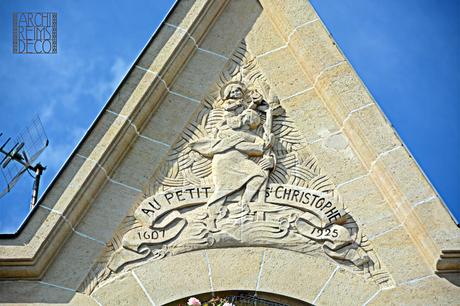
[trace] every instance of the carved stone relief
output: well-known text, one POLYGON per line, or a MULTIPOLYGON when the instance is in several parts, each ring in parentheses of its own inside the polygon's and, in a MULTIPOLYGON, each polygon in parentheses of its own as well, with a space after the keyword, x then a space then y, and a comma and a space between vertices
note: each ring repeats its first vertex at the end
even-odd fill
POLYGON ((278 99, 247 49, 243 41, 228 62, 215 87, 202 103, 202 109, 187 127, 171 150, 142 201, 133 208, 132 215, 127 217, 81 287, 81 291, 91 292, 99 283, 146 260, 160 260, 165 257, 199 249, 247 246, 281 248, 316 256, 325 256, 371 279, 381 286, 389 286, 392 281, 388 273, 383 270, 378 258, 371 245, 341 200, 331 180, 323 173, 314 156, 310 154, 301 134, 286 114, 278 99))

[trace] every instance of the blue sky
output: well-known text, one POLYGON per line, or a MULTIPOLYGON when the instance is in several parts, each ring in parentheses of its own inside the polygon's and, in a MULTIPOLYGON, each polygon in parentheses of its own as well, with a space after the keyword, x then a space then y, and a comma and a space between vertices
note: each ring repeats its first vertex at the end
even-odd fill
MULTIPOLYGON (((37 114, 41 116, 51 144, 40 160, 49 168, 44 173, 41 191, 48 185, 104 105, 174 1, 170 0, 101 1, 79 0, 46 1, 0 0, 0 131, 13 136, 37 114), (12 13, 18 11, 52 11, 58 13, 58 55, 12 55, 12 13)), ((408 0, 311 0, 314 6, 340 46, 421 166, 454 214, 460 219, 460 106, 459 102, 460 90, 459 56, 460 38, 460 1, 408 0)), ((26 175, 12 192, 0 199, 0 232, 15 232, 28 212, 32 182, 26 175)))

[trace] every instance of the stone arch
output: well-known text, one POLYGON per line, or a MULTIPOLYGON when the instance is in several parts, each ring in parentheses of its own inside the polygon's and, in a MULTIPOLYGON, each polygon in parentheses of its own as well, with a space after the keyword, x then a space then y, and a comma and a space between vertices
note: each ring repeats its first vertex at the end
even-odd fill
POLYGON ((240 247, 236 248, 213 249, 194 251, 164 258, 160 260, 147 261, 100 285, 91 295, 104 305, 120 300, 120 295, 133 301, 143 297, 157 306, 173 302, 187 297, 216 292, 240 291, 255 292, 261 293, 265 292, 312 304, 329 304, 333 301, 342 300, 347 304, 363 304, 379 290, 378 286, 371 280, 367 280, 363 277, 337 264, 324 256, 312 256, 288 250, 258 247, 240 247), (134 287, 127 291, 127 286, 134 287))

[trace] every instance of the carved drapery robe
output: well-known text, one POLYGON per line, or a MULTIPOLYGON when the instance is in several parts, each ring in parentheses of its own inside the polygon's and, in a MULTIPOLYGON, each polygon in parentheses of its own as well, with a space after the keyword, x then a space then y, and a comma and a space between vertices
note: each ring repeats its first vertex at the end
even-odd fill
POLYGON ((258 176, 265 177, 266 175, 262 168, 253 161, 249 159, 249 156, 262 156, 264 152, 264 141, 259 137, 247 131, 235 131, 231 129, 227 129, 220 132, 217 139, 206 138, 191 143, 191 148, 201 154, 212 158, 212 166, 214 186, 214 194, 209 199, 208 206, 238 190, 253 178, 258 176))

